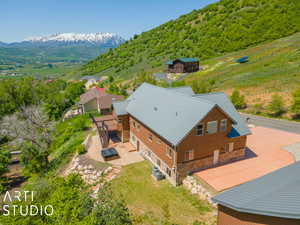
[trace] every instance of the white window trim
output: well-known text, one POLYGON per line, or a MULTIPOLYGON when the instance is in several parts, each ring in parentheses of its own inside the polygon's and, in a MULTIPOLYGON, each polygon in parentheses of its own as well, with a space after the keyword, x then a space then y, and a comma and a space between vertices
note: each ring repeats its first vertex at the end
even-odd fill
POLYGON ((211 121, 207 122, 206 133, 209 134, 214 134, 218 132, 218 122, 216 119, 215 121, 211 121), (212 123, 216 124, 216 128, 214 130, 216 131, 211 133, 209 131, 209 124, 213 124, 212 123))
POLYGON ((227 129, 227 119, 222 119, 220 122, 220 132, 225 132, 227 129), (224 130, 222 129, 223 125, 222 127, 222 122, 226 121, 225 122, 224 130))
POLYGON ((166 154, 171 160, 173 157, 173 152, 172 148, 171 148, 167 146, 166 150, 166 154))
POLYGON ((186 161, 190 161, 194 160, 194 150, 192 149, 187 151, 186 151, 184 156, 185 160, 186 161), (190 155, 191 152, 192 154, 191 160, 190 157, 188 160, 186 157, 188 152, 189 154, 187 155, 190 155))
POLYGON ((231 152, 234 150, 234 142, 230 142, 229 144, 228 142, 228 151, 231 152))

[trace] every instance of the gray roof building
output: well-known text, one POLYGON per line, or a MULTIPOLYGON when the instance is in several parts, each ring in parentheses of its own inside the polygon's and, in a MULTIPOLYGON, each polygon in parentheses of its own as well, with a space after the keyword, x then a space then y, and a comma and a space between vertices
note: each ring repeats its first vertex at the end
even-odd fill
POLYGON ((216 203, 240 212, 284 218, 295 219, 300 219, 300 161, 291 165, 278 170, 252 181, 231 189, 214 197, 213 199, 216 203))
POLYGON ((177 146, 190 131, 215 107, 219 108, 232 119, 235 124, 234 127, 234 137, 250 134, 250 130, 248 129, 230 101, 224 93, 216 93, 214 97, 204 97, 207 95, 194 95, 194 93, 190 87, 170 88, 163 88, 144 83, 123 103, 113 103, 113 106, 117 115, 124 115, 125 111, 146 125, 151 129, 164 138, 174 146, 177 146))

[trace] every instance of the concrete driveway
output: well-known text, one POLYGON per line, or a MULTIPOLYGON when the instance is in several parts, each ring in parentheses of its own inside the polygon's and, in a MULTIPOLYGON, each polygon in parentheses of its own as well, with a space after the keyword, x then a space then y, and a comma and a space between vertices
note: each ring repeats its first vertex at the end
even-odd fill
POLYGON ((217 191, 222 191, 252 180, 295 162, 293 155, 284 149, 284 147, 295 143, 300 142, 300 135, 270 128, 260 127, 251 128, 253 134, 248 136, 247 145, 249 149, 247 151, 247 158, 242 160, 214 168, 201 171, 193 174, 204 181, 217 191))

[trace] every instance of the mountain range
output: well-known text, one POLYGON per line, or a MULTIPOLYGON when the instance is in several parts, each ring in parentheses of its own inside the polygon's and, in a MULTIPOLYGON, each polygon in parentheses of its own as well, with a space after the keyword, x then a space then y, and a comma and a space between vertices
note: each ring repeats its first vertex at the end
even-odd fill
POLYGON ((8 43, 0 42, 0 63, 30 63, 38 61, 41 62, 49 62, 72 61, 87 61, 105 52, 110 48, 114 48, 125 42, 123 38, 116 34, 108 33, 91 33, 87 34, 81 33, 60 33, 47 36, 33 37, 25 39, 24 41, 8 43))

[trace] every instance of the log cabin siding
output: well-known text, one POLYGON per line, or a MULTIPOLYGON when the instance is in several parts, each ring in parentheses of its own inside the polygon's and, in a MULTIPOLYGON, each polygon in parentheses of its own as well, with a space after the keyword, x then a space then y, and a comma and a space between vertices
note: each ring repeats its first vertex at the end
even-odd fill
POLYGON ((174 158, 176 153, 170 144, 157 134, 154 132, 141 122, 134 118, 130 116, 129 122, 130 126, 130 132, 141 141, 154 153, 162 160, 167 164, 169 168, 173 167, 174 158), (167 155, 167 148, 173 149, 172 150, 173 155, 174 156, 170 157, 167 155), (152 135, 152 141, 149 140, 149 135, 152 135), (135 128, 133 124, 134 124, 135 122, 135 128))
POLYGON ((199 62, 184 62, 177 60, 175 60, 172 65, 168 65, 168 72, 173 73, 188 73, 195 72, 199 70, 199 62))
POLYGON ((177 148, 178 156, 178 163, 182 163, 185 162, 185 153, 190 150, 194 150, 194 159, 200 159, 213 156, 214 150, 220 150, 220 154, 226 152, 228 143, 234 142, 234 150, 237 149, 245 148, 246 142, 246 136, 235 138, 228 138, 227 135, 231 131, 232 127, 232 123, 231 119, 218 108, 214 108, 199 124, 203 124, 204 128, 204 136, 196 136, 196 126, 192 130, 179 145, 177 148), (207 122, 211 121, 218 121, 218 130, 215 134, 210 134, 206 133, 207 129, 207 122), (222 119, 227 119, 227 127, 226 131, 220 132, 220 123, 222 119))

